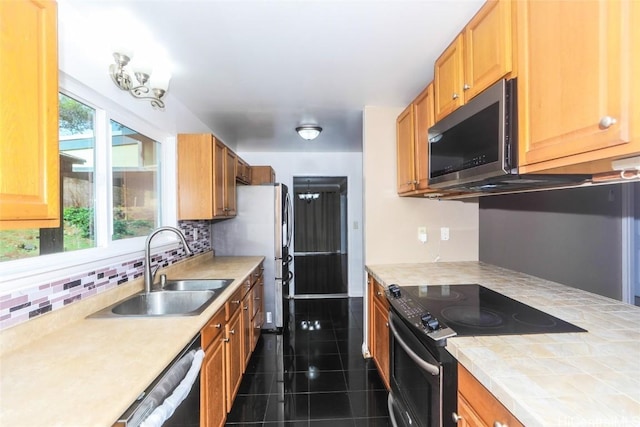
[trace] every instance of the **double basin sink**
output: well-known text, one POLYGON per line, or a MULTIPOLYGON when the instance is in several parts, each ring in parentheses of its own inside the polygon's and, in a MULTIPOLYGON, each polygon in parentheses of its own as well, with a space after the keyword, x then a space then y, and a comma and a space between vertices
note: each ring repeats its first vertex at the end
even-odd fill
POLYGON ((151 317, 174 316, 193 316, 201 314, 222 292, 235 279, 184 279, 182 280, 167 280, 160 290, 147 293, 141 292, 92 314, 90 317, 108 318, 127 317, 151 317))

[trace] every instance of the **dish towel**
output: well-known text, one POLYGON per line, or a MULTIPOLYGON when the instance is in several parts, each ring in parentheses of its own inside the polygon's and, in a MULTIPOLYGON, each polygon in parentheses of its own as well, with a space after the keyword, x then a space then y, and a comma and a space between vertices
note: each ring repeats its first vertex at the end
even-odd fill
POLYGON ((182 403, 189 393, 199 373, 204 355, 204 351, 200 349, 195 352, 191 366, 185 376, 169 397, 166 398, 161 405, 156 408, 140 425, 142 427, 161 427, 167 419, 172 415, 177 407, 182 403))

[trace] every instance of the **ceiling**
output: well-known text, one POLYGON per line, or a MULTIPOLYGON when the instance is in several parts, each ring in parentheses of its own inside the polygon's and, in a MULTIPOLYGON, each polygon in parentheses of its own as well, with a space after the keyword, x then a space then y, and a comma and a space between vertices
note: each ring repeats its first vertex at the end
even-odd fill
POLYGON ((485 0, 288 0, 255 1, 207 0, 189 1, 167 0, 61 0, 77 9, 84 19, 101 19, 116 28, 117 19, 109 20, 113 9, 124 10, 141 22, 166 51, 172 65, 172 77, 166 103, 178 100, 224 141, 239 151, 350 152, 362 150, 362 111, 365 106, 398 107, 408 105, 433 77, 433 62, 485 0), (314 142, 304 142, 293 130, 300 124, 317 124, 324 129, 314 142))

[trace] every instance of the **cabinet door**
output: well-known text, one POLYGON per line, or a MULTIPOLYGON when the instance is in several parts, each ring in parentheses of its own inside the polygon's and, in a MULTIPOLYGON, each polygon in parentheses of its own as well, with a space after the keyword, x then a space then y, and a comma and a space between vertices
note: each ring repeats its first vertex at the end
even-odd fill
POLYGON ((414 137, 415 143, 415 156, 414 160, 415 178, 418 190, 424 190, 428 189, 429 165, 429 160, 428 158, 429 152, 428 129, 434 124, 433 107, 433 85, 431 82, 427 87, 418 97, 414 102, 415 122, 415 133, 414 137))
POLYGON ((464 398, 460 395, 458 395, 458 403, 457 414, 458 416, 457 427, 488 427, 475 413, 471 407, 464 398))
POLYGON ((58 87, 57 6, 54 1, 0 1, 0 64, 0 98, 2 102, 0 109, 0 229, 60 227, 60 216, 59 154, 58 135, 58 87))
POLYGON ((237 211, 236 200, 236 184, 235 180, 236 176, 236 171, 237 157, 235 153, 226 147, 225 152, 224 179, 224 204, 225 216, 235 216, 237 211))
POLYGON ((244 372, 250 358, 252 349, 251 344, 253 328, 251 312, 251 302, 252 292, 248 292, 243 299, 242 306, 242 342, 242 371, 244 372))
POLYGON ((222 217, 226 216, 225 203, 225 181, 226 147, 220 140, 215 140, 214 153, 213 159, 214 159, 213 201, 214 211, 214 217, 222 217))
POLYGON ((397 185, 399 194, 405 193, 415 189, 414 164, 414 122, 413 105, 411 104, 397 117, 397 133, 396 137, 397 151, 397 185))
POLYGON ((227 411, 230 411, 241 381, 243 372, 242 341, 242 321, 241 310, 236 310, 231 317, 226 327, 226 337, 228 340, 225 345, 226 387, 226 397, 227 411))
POLYGON ((213 219, 214 198, 213 183, 215 174, 213 161, 214 157, 214 146, 217 146, 212 135, 206 134, 179 134, 177 145, 177 185, 178 219, 213 219))
MULTIPOLYGON (((610 1, 602 0, 583 2, 559 1, 521 1, 516 4, 518 20, 518 68, 519 150, 520 166, 528 165, 624 144, 629 141, 631 84, 629 62, 632 58, 630 28, 638 22, 632 22, 630 9, 632 1, 610 1)), ((521 172, 536 171, 534 167, 523 167, 521 172)), ((602 154, 593 153, 593 159, 602 158, 602 154)))
POLYGON ((434 75, 434 92, 435 120, 438 121, 462 105, 464 100, 463 91, 463 68, 462 64, 463 58, 463 37, 461 33, 454 41, 441 55, 435 62, 434 75))
POLYGON ((223 426, 226 418, 225 375, 224 342, 220 336, 206 349, 201 370, 201 401, 200 424, 204 427, 218 427, 223 426))
POLYGON ((464 35, 464 101, 466 102, 479 93, 512 71, 512 31, 511 0, 491 0, 486 3, 465 28, 464 35))
POLYGON ((389 389, 390 366, 389 345, 388 308, 375 297, 373 306, 374 326, 374 347, 373 352, 375 361, 385 386, 389 389))

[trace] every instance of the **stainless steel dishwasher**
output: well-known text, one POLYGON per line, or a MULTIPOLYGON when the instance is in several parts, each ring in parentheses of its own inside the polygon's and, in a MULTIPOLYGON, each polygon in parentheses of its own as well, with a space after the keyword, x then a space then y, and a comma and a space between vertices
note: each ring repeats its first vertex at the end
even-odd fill
MULTIPOLYGON (((149 424, 148 418, 176 390, 191 368, 195 355, 202 347, 199 333, 188 346, 184 348, 181 352, 163 372, 138 398, 119 418, 113 427, 139 427, 146 419, 149 424)), ((200 375, 199 370, 195 381, 191 386, 186 397, 182 400, 173 413, 164 423, 156 424, 165 427, 198 427, 200 422, 200 375)))

